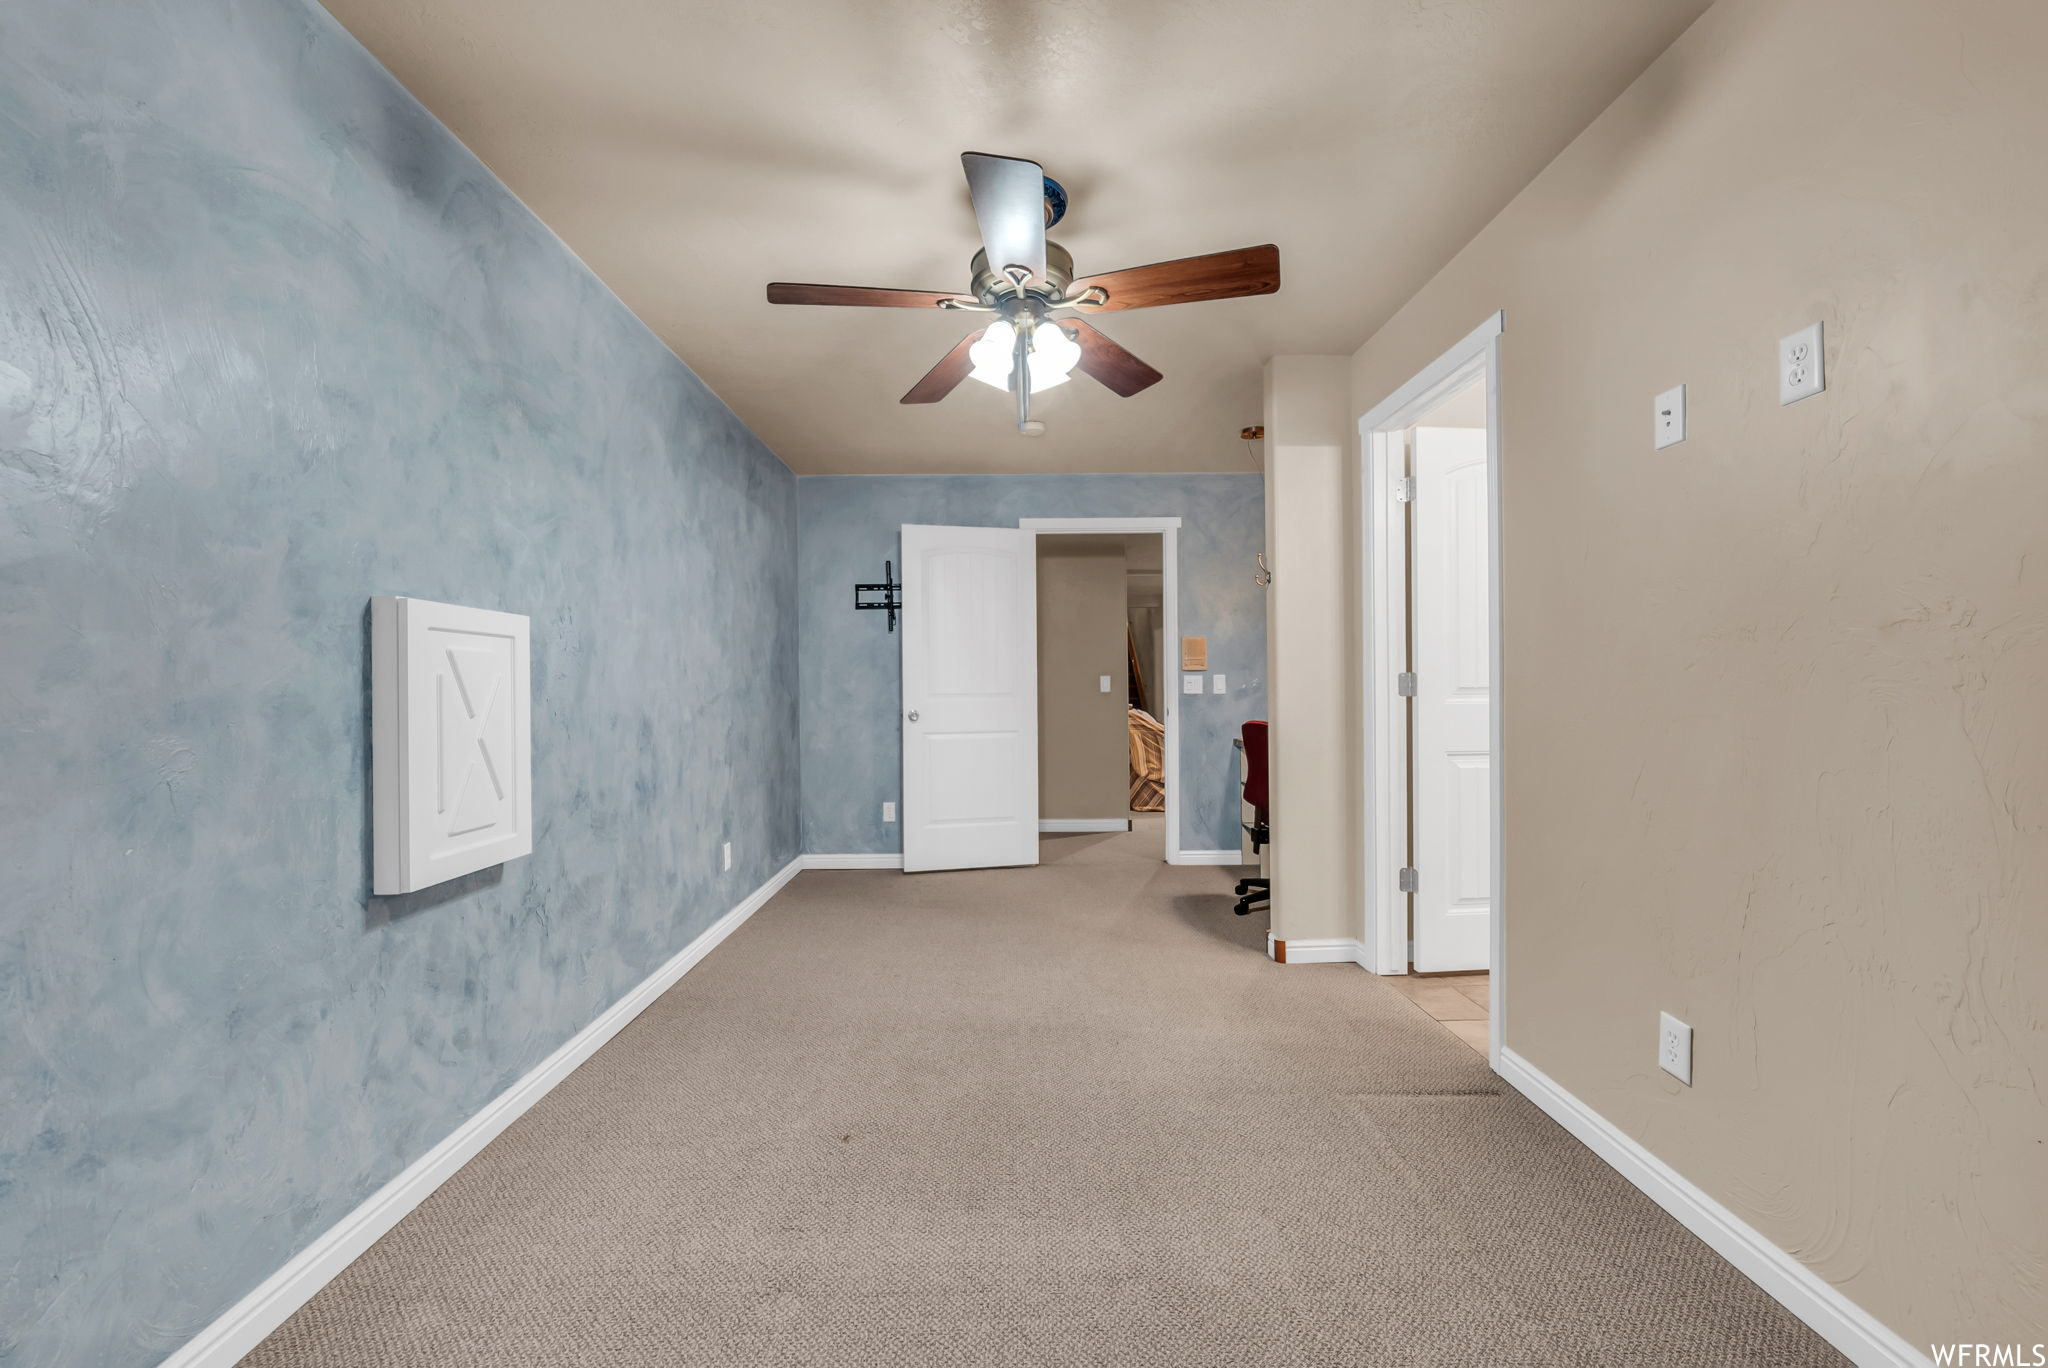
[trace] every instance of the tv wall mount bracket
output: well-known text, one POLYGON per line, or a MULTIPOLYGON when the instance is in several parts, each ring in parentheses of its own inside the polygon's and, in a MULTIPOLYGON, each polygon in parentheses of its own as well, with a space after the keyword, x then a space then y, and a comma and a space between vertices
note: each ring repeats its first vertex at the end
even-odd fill
POLYGON ((885 577, 883 583, 857 583, 855 587, 855 607, 859 610, 887 610, 888 632, 893 633, 901 603, 898 592, 902 586, 893 579, 893 562, 885 560, 885 577), (878 600, 867 597, 879 595, 878 600))

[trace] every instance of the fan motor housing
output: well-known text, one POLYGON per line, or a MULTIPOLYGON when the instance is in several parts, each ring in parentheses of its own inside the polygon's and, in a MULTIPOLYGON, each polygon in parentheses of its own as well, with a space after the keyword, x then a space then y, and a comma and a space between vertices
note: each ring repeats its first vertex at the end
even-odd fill
MULTIPOLYGON (((1045 244, 1046 262, 1046 281, 1027 287, 1026 294, 1040 297, 1042 303, 1063 298, 1074 273, 1072 258, 1066 249, 1047 239, 1045 244)), ((980 250, 974 254, 971 265, 972 279, 970 288, 974 296, 985 304, 994 305, 1011 296, 1009 282, 989 268, 986 251, 980 250)))

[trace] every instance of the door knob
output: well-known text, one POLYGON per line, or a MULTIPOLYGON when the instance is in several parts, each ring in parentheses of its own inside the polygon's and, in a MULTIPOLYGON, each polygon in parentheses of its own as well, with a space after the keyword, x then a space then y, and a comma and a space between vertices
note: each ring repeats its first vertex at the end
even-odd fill
POLYGON ((908 721, 914 723, 919 720, 919 714, 915 709, 907 713, 908 721))

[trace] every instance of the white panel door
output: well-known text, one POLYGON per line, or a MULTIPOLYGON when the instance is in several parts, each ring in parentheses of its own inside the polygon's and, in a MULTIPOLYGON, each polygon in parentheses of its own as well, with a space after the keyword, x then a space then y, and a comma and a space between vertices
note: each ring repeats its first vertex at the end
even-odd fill
POLYGON ((1021 529, 905 525, 902 529, 903 580, 902 703, 904 869, 916 871, 1036 864, 1038 860, 1038 804, 1035 538, 1021 529))
POLYGON ((1413 565, 1414 773, 1413 843, 1418 880, 1414 898, 1413 964, 1420 973, 1488 969, 1491 907, 1490 586, 1486 434, 1483 430, 1418 428, 1416 432, 1413 565))

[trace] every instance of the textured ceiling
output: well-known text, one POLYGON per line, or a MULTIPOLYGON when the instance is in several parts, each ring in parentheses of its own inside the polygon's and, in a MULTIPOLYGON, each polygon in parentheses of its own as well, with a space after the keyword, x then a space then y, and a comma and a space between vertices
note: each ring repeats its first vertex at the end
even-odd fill
POLYGON ((798 0, 776 4, 646 0, 329 0, 329 8, 800 473, 1252 470, 1239 428, 1261 420, 1260 365, 1271 354, 1352 352, 1701 12, 1709 0, 798 0), (957 156, 968 149, 1035 158, 1070 191, 1070 213, 1054 234, 1086 273, 1264 242, 1281 246, 1284 284, 1278 295, 1101 316, 1098 326, 1167 374, 1163 383, 1123 400, 1080 376, 1034 401, 1047 435, 1019 438, 1006 394, 970 381, 939 406, 900 406, 896 399, 974 323, 942 312, 772 307, 761 296, 771 279, 960 290, 977 240, 957 156))

